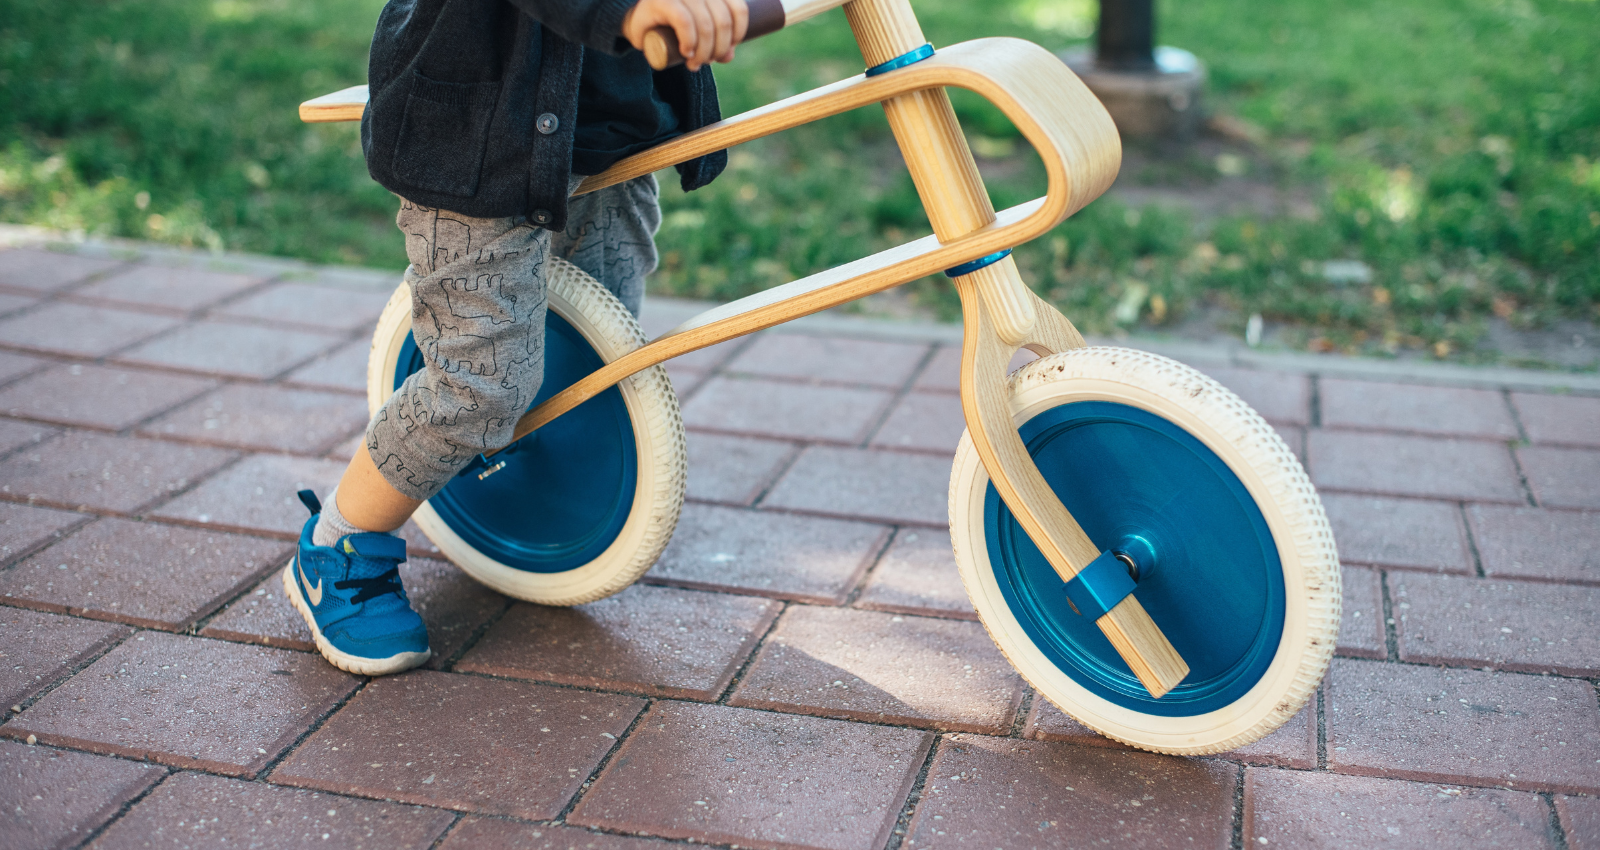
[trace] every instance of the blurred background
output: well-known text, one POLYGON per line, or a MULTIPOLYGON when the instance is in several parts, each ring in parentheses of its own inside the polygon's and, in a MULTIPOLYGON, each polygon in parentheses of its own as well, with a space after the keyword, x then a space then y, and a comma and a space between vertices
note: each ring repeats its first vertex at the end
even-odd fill
MULTIPOLYGON (((1208 67, 1204 129, 1192 142, 1130 144, 1116 188, 1052 233, 1016 251, 1026 281, 1088 332, 1244 337, 1254 323, 1265 346, 1584 370, 1600 368, 1600 8, 1596 0, 1348 0, 1203 0, 1158 4, 1158 41, 1195 52, 1208 67)), ((367 178, 354 125, 302 125, 295 115, 299 101, 364 81, 366 50, 382 0, 0 0, 0 220, 67 231, 398 269, 405 264, 393 197, 367 178)), ((662 263, 651 292, 725 301, 930 232, 880 111, 868 108, 736 149, 728 172, 710 188, 686 195, 665 179, 662 263)), ((727 115, 859 72, 862 61, 839 11, 740 48, 738 62, 716 69, 727 115)), ((918 0, 923 27, 936 46, 986 35, 1018 36, 1063 51, 1093 38, 1095 0, 918 0)), ((1043 168, 1009 122, 980 100, 956 96, 957 107, 998 208, 1028 200, 1044 191, 1043 168)), ((858 306, 867 312, 950 320, 958 309, 948 283, 932 277, 858 306)))

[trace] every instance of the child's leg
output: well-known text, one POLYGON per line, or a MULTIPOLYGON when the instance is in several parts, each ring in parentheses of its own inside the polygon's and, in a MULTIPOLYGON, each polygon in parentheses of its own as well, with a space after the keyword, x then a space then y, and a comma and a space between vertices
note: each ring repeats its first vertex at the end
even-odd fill
POLYGON ((652 174, 569 200, 568 225, 563 233, 555 234, 551 248, 555 254, 573 263, 607 287, 636 318, 639 314, 647 275, 656 268, 658 257, 654 239, 661 222, 657 182, 652 174))
POLYGON ((439 490, 478 452, 502 447, 509 439, 517 418, 527 409, 542 382, 545 294, 541 269, 549 250, 550 234, 519 219, 477 219, 403 202, 396 221, 406 236, 413 304, 412 331, 426 368, 410 376, 369 423, 365 447, 357 451, 325 511, 328 537, 349 527, 371 531, 392 531, 402 525, 419 504, 439 490))

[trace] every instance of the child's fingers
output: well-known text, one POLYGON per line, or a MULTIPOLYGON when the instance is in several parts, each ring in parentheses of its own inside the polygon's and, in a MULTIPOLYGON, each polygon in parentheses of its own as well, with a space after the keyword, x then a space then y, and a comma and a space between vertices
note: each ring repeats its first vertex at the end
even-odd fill
POLYGON ((716 22, 711 10, 709 0, 690 0, 688 5, 695 22, 697 36, 692 50, 683 49, 690 71, 697 71, 712 59, 716 45, 716 22))
POLYGON ((679 51, 689 62, 693 61, 693 53, 698 41, 699 32, 696 20, 690 8, 682 2, 667 4, 665 11, 666 22, 673 30, 677 38, 679 51))
POLYGON ((726 56, 733 43, 734 27, 732 12, 722 0, 711 0, 708 4, 708 10, 713 18, 715 29, 714 45, 707 59, 721 59, 726 56))
POLYGON ((749 14, 746 0, 725 0, 733 17, 734 25, 734 32, 728 55, 732 56, 731 46, 739 44, 744 40, 748 33, 749 14))

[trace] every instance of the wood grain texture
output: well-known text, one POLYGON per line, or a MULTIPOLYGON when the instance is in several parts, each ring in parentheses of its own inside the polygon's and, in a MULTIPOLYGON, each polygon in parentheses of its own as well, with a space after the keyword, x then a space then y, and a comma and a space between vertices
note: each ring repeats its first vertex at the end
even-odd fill
MULTIPOLYGON (((1082 83, 1055 56, 1028 42, 1012 39, 984 39, 955 46, 911 67, 872 78, 858 76, 728 119, 621 162, 604 173, 585 179, 578 193, 597 190, 744 141, 908 92, 946 84, 969 88, 994 102, 1035 146, 1046 168, 1049 190, 1045 197, 1003 211, 994 221, 957 239, 941 242, 936 235, 762 292, 710 311, 565 389, 522 417, 514 434, 518 439, 636 371, 685 353, 847 302, 1025 242, 1044 233, 1110 187, 1120 162, 1120 141, 1107 113, 1082 83)), ((1027 302, 1036 306, 1042 303, 1023 287, 1027 302)))
MULTIPOLYGON (((1100 554, 1043 479, 1018 436, 1011 415, 1004 369, 1018 346, 1028 341, 1038 320, 1033 297, 1009 256, 984 268, 956 279, 966 319, 961 384, 964 410, 975 447, 1004 501, 1065 582, 1100 554)), ((990 225, 996 214, 945 90, 931 88, 888 98, 882 105, 937 237, 945 243, 990 225)), ((1148 691, 1158 698, 1177 686, 1189 668, 1131 594, 1096 622, 1148 691)), ((921 46, 925 41, 908 0, 853 0, 845 11, 869 68, 921 46)))
POLYGON ((641 51, 650 67, 657 72, 683 63, 685 58, 680 49, 676 35, 671 28, 663 26, 652 29, 644 35, 641 51))
MULTIPOLYGON (((970 438, 1000 496, 1019 523, 1065 583, 1101 553, 1049 487, 1022 442, 1013 421, 1005 370, 1016 347, 1000 341, 971 276, 963 276, 955 282, 963 307, 964 325, 961 379, 961 396, 970 438)), ((1158 698, 1176 687, 1190 671, 1186 663, 1132 594, 1095 622, 1148 691, 1158 698)), ((1047 324, 1051 336, 1082 346, 1081 337, 1060 314, 1041 302, 1042 311, 1060 318, 1047 324)), ((1067 349, 1052 349, 1041 337, 1027 339, 1028 347, 1043 354, 1067 349)))
POLYGON ((368 85, 357 85, 303 102, 299 108, 299 116, 302 121, 308 123, 318 123, 352 121, 360 121, 368 100, 368 85))
POLYGON ((906 0, 853 0, 845 5, 846 15, 868 67, 876 66, 920 47, 927 42, 914 13, 906 0))
POLYGON ((785 26, 789 26, 816 16, 840 6, 846 5, 847 0, 781 0, 785 16, 785 26))

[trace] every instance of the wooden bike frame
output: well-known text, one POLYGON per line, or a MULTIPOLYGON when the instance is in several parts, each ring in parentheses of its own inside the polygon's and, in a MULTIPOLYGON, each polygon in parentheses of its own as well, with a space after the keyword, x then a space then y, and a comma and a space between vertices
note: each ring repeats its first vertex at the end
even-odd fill
MULTIPOLYGON (((885 74, 853 77, 710 125, 624 160, 583 181, 576 194, 592 192, 693 158, 872 103, 881 103, 934 229, 934 235, 713 308, 584 378, 523 415, 513 437, 518 440, 625 378, 674 357, 829 308, 1003 251, 1045 233, 1108 189, 1120 168, 1120 137, 1102 105, 1059 59, 1033 43, 1003 37, 963 42, 885 74), (1048 191, 1042 197, 996 214, 945 91, 950 85, 974 91, 999 107, 1037 150, 1047 171, 1048 191)), ((1046 483, 1017 434, 1004 371, 1015 351, 1024 347, 1042 356, 1084 346, 1083 337, 1061 313, 1028 290, 1009 255, 953 279, 963 309, 964 331, 960 387, 968 433, 1000 497, 1065 583, 1101 554, 1046 483)), ((1159 698, 1181 682, 1189 668, 1131 593, 1095 621, 1147 690, 1159 698)), ((807 12, 842 5, 869 69, 908 55, 927 44, 908 0, 852 0, 846 3, 807 3, 807 12)), ((363 86, 303 103, 300 116, 307 121, 358 120, 367 96, 363 86)))

